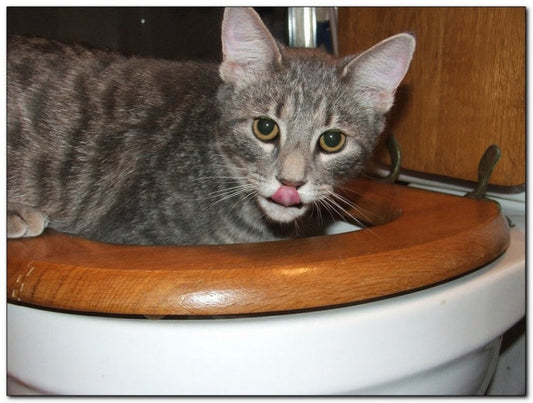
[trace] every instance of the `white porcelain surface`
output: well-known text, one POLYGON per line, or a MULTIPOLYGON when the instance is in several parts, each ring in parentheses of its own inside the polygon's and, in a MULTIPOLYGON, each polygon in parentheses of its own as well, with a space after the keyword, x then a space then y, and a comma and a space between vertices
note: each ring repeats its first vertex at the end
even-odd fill
POLYGON ((354 391, 354 393, 368 395, 461 395, 484 394, 493 376, 498 360, 501 337, 499 337, 482 348, 437 367, 394 381, 354 391))
POLYGON ((491 366, 490 345, 525 314, 525 224, 523 216, 517 216, 518 225, 511 230, 511 246, 503 256, 480 270, 453 281, 424 290, 367 304, 315 312, 251 318, 195 320, 157 320, 121 319, 57 313, 8 304, 8 372, 10 376, 38 390, 58 394, 284 394, 401 393, 476 393, 486 379, 478 374, 491 366), (448 376, 451 366, 457 374, 477 372, 476 380, 465 386, 454 376, 448 376), (417 384, 422 375, 424 388, 397 386, 417 384), (481 357, 475 360, 463 357, 481 357))
POLYGON ((500 396, 526 396, 526 375, 527 371, 526 354, 526 321, 525 318, 504 334, 498 363, 492 380, 486 394, 500 396))

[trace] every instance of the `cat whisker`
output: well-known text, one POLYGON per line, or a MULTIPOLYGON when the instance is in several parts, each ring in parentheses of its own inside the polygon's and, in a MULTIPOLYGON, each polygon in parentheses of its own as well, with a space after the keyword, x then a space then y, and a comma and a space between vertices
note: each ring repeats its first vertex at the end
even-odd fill
MULTIPOLYGON (((236 197, 240 195, 240 197, 233 202, 229 207, 229 211, 233 212, 233 211, 242 209, 243 204, 257 195, 257 190, 256 192, 253 188, 251 191, 242 192, 237 194, 235 194, 231 197, 236 197)), ((216 205, 219 202, 215 202, 216 205)), ((225 199, 229 199, 229 196, 228 198, 225 199)))
MULTIPOLYGON (((341 209, 343 213, 351 219, 354 220, 357 224, 367 228, 367 227, 360 219, 356 217, 351 213, 350 214, 349 208, 358 211, 361 215, 365 216, 359 207, 349 199, 348 199, 341 195, 335 192, 331 192, 330 195, 333 199, 332 200, 337 207, 341 209), (345 205, 346 207, 342 206, 345 205)), ((364 217, 367 218, 369 217, 364 217)))
POLYGON ((356 205, 348 199, 332 191, 322 200, 329 205, 329 208, 337 214, 347 223, 354 223, 359 226, 366 230, 373 235, 375 234, 366 224, 352 214, 348 209, 351 208, 359 210, 358 206, 356 205), (343 204, 348 205, 344 208, 343 204))
POLYGON ((217 182, 229 183, 233 182, 235 183, 239 183, 244 180, 246 180, 245 176, 241 177, 231 176, 216 176, 216 179, 212 176, 205 176, 207 177, 202 177, 194 178, 190 179, 190 182, 202 182, 211 184, 216 181, 217 182))
POLYGON ((322 213, 323 209, 319 207, 322 205, 320 200, 317 202, 315 202, 311 204, 311 207, 314 213, 315 211, 318 218, 320 227, 323 227, 324 225, 324 219, 322 213))
MULTIPOLYGON (((323 220, 322 213, 323 210, 327 211, 332 221, 336 220, 335 214, 338 214, 336 210, 331 207, 329 203, 325 200, 321 199, 314 203, 316 207, 322 220, 323 220)), ((341 218, 343 218, 344 220, 344 218, 341 214, 341 218)))
MULTIPOLYGON (((358 212, 365 218, 367 222, 371 222, 371 212, 368 210, 363 208, 359 205, 358 205, 350 199, 341 194, 337 192, 333 192, 334 197, 335 197, 343 203, 347 204, 350 208, 352 208, 358 212)), ((362 194, 352 189, 346 188, 342 188, 343 191, 351 193, 358 195, 362 195, 362 194)))
MULTIPOLYGON (((359 192, 355 189, 353 187, 343 186, 339 186, 338 189, 339 189, 344 193, 353 194, 351 195, 363 196, 364 198, 364 193, 359 192)), ((385 195, 380 196, 383 197, 393 202, 394 198, 385 196, 385 195)))
POLYGON ((208 196, 211 199, 218 199, 212 204, 217 204, 224 201, 240 195, 244 195, 247 196, 251 193, 250 190, 253 190, 253 186, 249 184, 243 184, 213 192, 208 196))

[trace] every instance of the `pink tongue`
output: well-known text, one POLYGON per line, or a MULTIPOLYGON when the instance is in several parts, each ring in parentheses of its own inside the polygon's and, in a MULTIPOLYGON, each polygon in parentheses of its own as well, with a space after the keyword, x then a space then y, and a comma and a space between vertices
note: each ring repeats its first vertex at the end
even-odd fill
POLYGON ((276 203, 286 206, 286 207, 298 204, 300 203, 300 198, 298 192, 296 188, 282 185, 274 194, 271 198, 276 203))

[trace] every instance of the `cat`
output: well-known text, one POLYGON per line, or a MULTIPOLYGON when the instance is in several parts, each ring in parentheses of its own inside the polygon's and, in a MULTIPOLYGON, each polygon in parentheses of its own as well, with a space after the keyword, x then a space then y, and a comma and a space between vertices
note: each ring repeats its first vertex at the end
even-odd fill
POLYGON ((359 175, 384 128, 385 116, 393 104, 395 91, 407 71, 415 49, 415 38, 409 33, 396 34, 360 54, 339 59, 316 49, 289 48, 277 42, 252 8, 226 8, 222 26, 222 64, 173 61, 126 56, 111 51, 91 50, 50 40, 15 37, 8 40, 7 230, 9 238, 38 236, 46 227, 100 241, 131 244, 212 244, 266 241, 298 236, 298 230, 324 206, 334 209, 342 200, 335 190, 348 179, 359 175))

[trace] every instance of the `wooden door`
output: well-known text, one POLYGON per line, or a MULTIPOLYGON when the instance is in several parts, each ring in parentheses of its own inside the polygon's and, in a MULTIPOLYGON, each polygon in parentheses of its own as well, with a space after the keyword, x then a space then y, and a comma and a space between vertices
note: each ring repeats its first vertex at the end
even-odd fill
MULTIPOLYGON (((477 181, 477 164, 485 149, 492 144, 500 145, 502 156, 491 178, 491 184, 509 187, 516 191, 524 188, 525 174, 525 7, 479 8, 339 8, 339 49, 342 56, 361 51, 387 37, 400 32, 411 32, 417 37, 417 48, 410 70, 397 93, 397 101, 390 114, 389 132, 394 133, 402 148, 402 167, 411 171, 422 172, 471 181, 477 181)), ((380 162, 387 163, 388 158, 383 146, 376 156, 380 162)))

